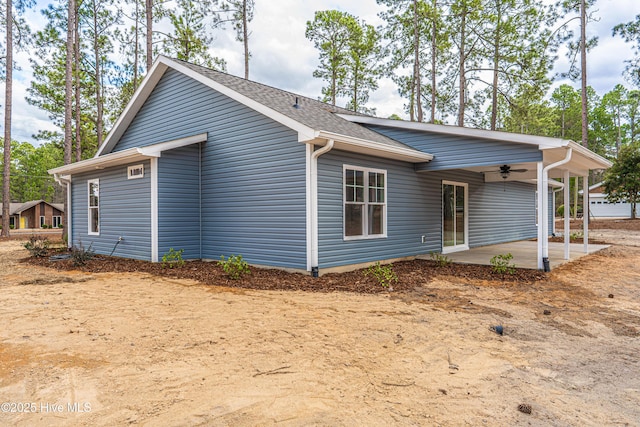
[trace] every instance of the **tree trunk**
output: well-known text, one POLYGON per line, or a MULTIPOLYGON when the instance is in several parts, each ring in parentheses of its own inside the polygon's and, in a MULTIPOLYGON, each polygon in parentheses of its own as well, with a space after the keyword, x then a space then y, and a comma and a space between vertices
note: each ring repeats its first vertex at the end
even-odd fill
MULTIPOLYGON (((82 142, 81 133, 82 129, 81 122, 81 98, 80 75, 80 42, 79 19, 76 19, 74 25, 74 81, 75 103, 75 145, 76 143, 75 157, 76 161, 82 160, 82 142)), ((77 18, 79 14, 78 10, 79 6, 76 2, 76 8, 75 15, 77 18)))
MULTIPOLYGON (((74 44, 74 33, 76 14, 76 4, 75 0, 69 0, 68 7, 68 19, 66 49, 65 86, 65 106, 64 129, 64 164, 70 164, 72 155, 72 130, 73 78, 74 44)), ((68 231, 68 213, 69 211, 68 198, 65 196, 64 207, 63 235, 66 235, 68 231)), ((72 236, 67 236, 70 245, 72 242, 72 236)))
POLYGON ((588 148, 588 128, 587 83, 587 70, 586 47, 586 0, 581 0, 580 6, 581 22, 581 38, 580 42, 581 58, 581 90, 582 94, 581 98, 582 110, 582 145, 588 148))
POLYGON ((431 114, 430 123, 435 123, 436 105, 436 97, 437 93, 436 89, 437 81, 436 77, 437 75, 437 0, 433 0, 433 12, 431 42, 431 110, 431 114))
POLYGON ((148 73, 153 63, 153 55, 152 36, 153 14, 153 0, 145 0, 146 8, 146 56, 147 73, 148 73))
POLYGON ((134 39, 135 43, 134 50, 133 78, 133 92, 137 91, 138 84, 139 52, 139 21, 140 17, 139 6, 139 0, 135 0, 135 32, 134 39))
POLYGON ((6 237, 10 237, 10 204, 11 200, 10 189, 11 142, 12 89, 13 53, 13 14, 12 12, 13 0, 6 0, 6 10, 5 14, 6 20, 6 82, 5 94, 4 141, 3 166, 3 184, 2 225, 1 236, 6 237))
POLYGON ((101 60, 98 39, 99 35, 97 17, 99 12, 97 7, 96 0, 93 0, 93 12, 94 34, 93 46, 94 50, 95 66, 96 101, 97 111, 96 123, 97 147, 101 147, 103 138, 103 111, 102 88, 103 80, 101 74, 101 60))
POLYGON ((245 74, 245 79, 249 79, 249 57, 248 34, 248 30, 247 7, 247 0, 243 0, 243 24, 242 22, 243 28, 244 56, 245 74))
POLYGON ((420 66, 420 59, 419 55, 420 51, 420 37, 419 30, 418 7, 418 0, 414 0, 414 74, 413 83, 415 86, 416 110, 417 116, 416 118, 418 122, 423 122, 423 117, 422 104, 420 66))
POLYGON ((499 69, 500 49, 500 37, 502 29, 501 26, 501 12, 500 3, 497 1, 497 10, 496 23, 494 47, 493 60, 493 77, 492 86, 491 117, 490 130, 496 130, 497 122, 498 98, 499 69))
POLYGON ((465 68, 466 55, 465 54, 466 22, 466 9, 462 11, 461 20, 460 43, 459 68, 459 101, 458 124, 460 127, 464 126, 464 120, 466 99, 465 94, 466 85, 465 68))

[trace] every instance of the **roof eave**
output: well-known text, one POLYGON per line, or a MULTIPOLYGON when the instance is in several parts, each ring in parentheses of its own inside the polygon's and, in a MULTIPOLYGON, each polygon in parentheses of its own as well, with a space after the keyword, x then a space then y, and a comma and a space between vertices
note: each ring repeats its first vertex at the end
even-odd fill
POLYGON ((402 147, 392 146, 373 141, 356 138, 325 131, 320 131, 317 137, 328 140, 330 139, 334 140, 335 148, 346 151, 372 155, 384 158, 398 160, 413 163, 417 163, 428 162, 432 160, 434 156, 430 154, 421 152, 409 147, 402 147))
POLYGON ((346 120, 357 123, 385 126, 390 127, 449 135, 473 137, 480 139, 487 139, 533 145, 537 145, 541 148, 554 148, 564 146, 570 141, 556 138, 529 135, 506 132, 447 125, 379 118, 368 116, 361 116, 342 114, 337 115, 346 120))
POLYGON ((48 170, 48 173, 56 176, 71 175, 95 170, 99 170, 114 166, 130 163, 152 157, 159 157, 141 153, 140 148, 131 148, 129 149, 104 155, 62 166, 48 170))
POLYGON ((47 172, 59 177, 63 175, 69 175, 112 167, 135 162, 155 157, 161 157, 162 152, 173 149, 179 148, 193 144, 206 141, 208 137, 207 133, 203 133, 142 147, 135 147, 113 153, 111 153, 52 169, 47 172))

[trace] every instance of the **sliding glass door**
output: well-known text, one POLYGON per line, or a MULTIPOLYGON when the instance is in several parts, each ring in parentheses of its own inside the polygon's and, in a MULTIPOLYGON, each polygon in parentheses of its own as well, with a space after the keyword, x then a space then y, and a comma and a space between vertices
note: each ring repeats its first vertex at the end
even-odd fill
POLYGON ((468 217, 467 213, 468 207, 468 184, 455 182, 443 181, 442 192, 442 211, 443 215, 442 222, 443 253, 453 252, 468 249, 468 236, 467 227, 468 217))

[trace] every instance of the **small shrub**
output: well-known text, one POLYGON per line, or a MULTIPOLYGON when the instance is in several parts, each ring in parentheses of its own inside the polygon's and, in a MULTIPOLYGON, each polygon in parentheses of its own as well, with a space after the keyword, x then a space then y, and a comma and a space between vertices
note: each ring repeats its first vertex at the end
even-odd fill
POLYGON ((452 260, 448 257, 445 255, 433 252, 429 254, 432 261, 436 262, 439 267, 443 267, 448 265, 451 264, 452 260))
POLYGON ((162 260, 162 268, 179 268, 184 266, 185 262, 182 257, 183 252, 184 254, 184 248, 177 251, 172 248, 168 252, 163 255, 162 260))
POLYGON ((499 254, 491 258, 490 262, 494 273, 503 274, 507 273, 510 274, 515 274, 516 265, 509 262, 513 259, 513 255, 510 253, 505 254, 499 254))
POLYGON ((248 263, 244 261, 242 255, 235 256, 233 254, 226 259, 223 254, 218 262, 218 263, 231 280, 235 280, 239 279, 243 275, 251 273, 248 263))
POLYGON ((580 239, 583 238, 583 233, 582 231, 578 231, 576 232, 571 232, 569 238, 570 236, 570 240, 580 239))
POLYGON ((364 275, 367 276, 371 275, 376 279, 381 286, 390 290, 394 290, 393 289, 392 285, 398 282, 398 278, 396 274, 393 270, 393 264, 383 265, 378 262, 376 264, 371 266, 364 271, 364 275))
POLYGON ((38 258, 46 256, 50 245, 50 241, 46 237, 38 236, 31 236, 28 242, 25 243, 24 246, 29 252, 32 257, 38 258))
POLYGON ((79 246, 74 245, 71 249, 71 257, 74 266, 83 266, 95 256, 95 252, 92 249, 92 244, 90 244, 89 248, 85 249, 81 242, 79 246))

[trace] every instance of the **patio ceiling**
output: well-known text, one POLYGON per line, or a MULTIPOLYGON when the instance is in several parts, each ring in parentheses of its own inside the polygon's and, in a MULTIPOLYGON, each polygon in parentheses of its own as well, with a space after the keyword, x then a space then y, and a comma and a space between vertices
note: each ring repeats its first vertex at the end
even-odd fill
MULTIPOLYGON (((568 170, 571 177, 577 176, 582 177, 588 175, 590 170, 606 169, 612 165, 609 161, 573 143, 571 143, 572 155, 570 161, 559 167, 549 170, 548 177, 554 179, 559 179, 564 177, 564 172, 568 170)), ((470 171, 484 174, 485 182, 523 181, 528 182, 534 181, 538 179, 536 162, 525 162, 521 163, 508 163, 512 171, 505 178, 500 172, 501 163, 491 166, 484 166, 470 167, 463 169, 470 171)), ((562 160, 566 157, 567 151, 566 147, 542 149, 543 157, 543 165, 546 166, 562 160)))

